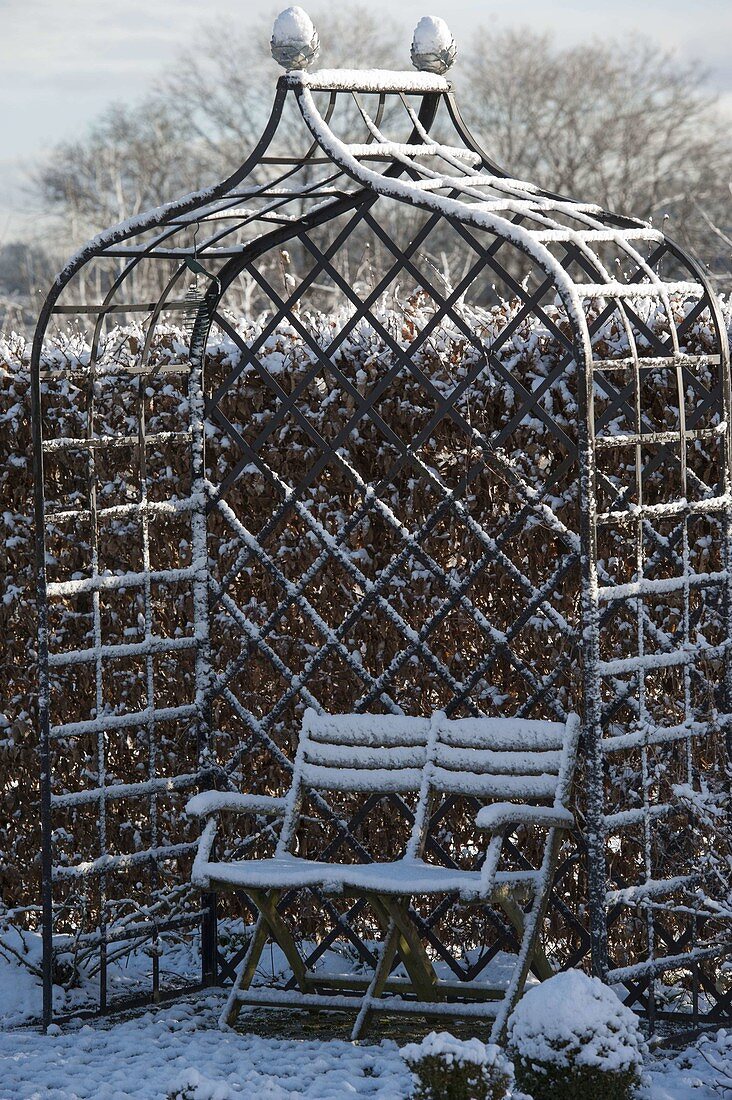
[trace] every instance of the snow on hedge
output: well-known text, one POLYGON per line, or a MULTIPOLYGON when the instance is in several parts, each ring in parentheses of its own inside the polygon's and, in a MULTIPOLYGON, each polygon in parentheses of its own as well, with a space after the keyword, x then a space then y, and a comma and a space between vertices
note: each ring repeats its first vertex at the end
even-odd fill
MULTIPOLYGON (((406 439, 414 432, 415 408, 423 418, 431 408, 419 378, 422 371, 440 399, 455 393, 455 409, 486 441, 505 434, 503 459, 529 485, 543 484, 554 444, 547 418, 571 438, 576 429, 576 376, 555 371, 565 351, 556 334, 567 321, 559 305, 547 305, 542 319, 524 316, 520 298, 482 308, 459 302, 453 309, 475 338, 474 343, 450 317, 433 326, 435 306, 425 296, 393 297, 372 307, 386 337, 361 318, 330 354, 334 371, 315 374, 319 350, 327 349, 348 318, 345 313, 308 311, 300 317, 309 339, 285 322, 270 328, 271 315, 232 318, 232 326, 247 346, 257 347, 256 362, 241 363, 241 351, 230 337, 220 335, 209 342, 207 367, 215 378, 241 366, 226 412, 240 434, 265 429, 279 401, 269 382, 301 392, 301 410, 314 429, 330 439, 333 424, 353 415, 359 401, 395 367, 395 350, 411 347, 418 333, 432 327, 411 354, 416 373, 402 372, 378 405, 396 433, 406 439), (535 395, 535 402, 515 426, 517 394, 510 379, 535 395), (483 365, 480 344, 493 346, 505 331, 511 334, 483 365)), ((35 720, 35 614, 29 400, 29 346, 20 336, 0 335, 0 431, 3 546, 0 564, 0 629, 8 648, 5 691, 0 720, 0 769, 6 814, 0 824, 0 895, 28 929, 36 928, 38 815, 24 812, 25 792, 38 783, 35 720)), ((380 512, 349 545, 339 549, 329 535, 350 521, 351 475, 333 463, 326 482, 297 505, 306 536, 283 535, 276 564, 285 577, 300 575, 310 562, 322 528, 326 548, 362 587, 393 544, 380 512)), ((186 356, 186 332, 161 324, 150 352, 150 364, 161 367, 148 424, 148 455, 172 500, 171 515, 155 514, 159 531, 168 526, 166 566, 188 568, 190 548, 175 501, 177 483, 185 480, 186 463, 176 435, 188 419, 187 397, 165 369, 186 356)), ((42 353, 45 368, 64 377, 43 381, 50 395, 45 426, 50 439, 65 440, 79 434, 90 361, 89 332, 70 327, 49 340, 42 353)), ((141 325, 111 329, 102 339, 97 377, 100 434, 127 436, 138 431, 134 401, 120 398, 118 368, 138 368, 145 339, 141 325)), ((575 508, 577 486, 571 479, 557 482, 537 502, 530 524, 548 529, 546 540, 532 538, 529 574, 548 576, 553 567, 558 519, 575 508)), ((312 462, 312 447, 292 417, 262 443, 261 460, 275 470, 281 487, 298 482, 312 462)), ((463 583, 468 565, 458 557, 436 576, 414 555, 401 566, 404 588, 396 607, 406 606, 412 591, 427 608, 463 583)), ((532 661, 538 645, 546 662, 557 653, 571 606, 551 600, 535 609, 516 644, 523 660, 532 661)), ((89 813, 63 802, 74 828, 57 831, 54 840, 57 863, 72 865, 95 849, 97 828, 89 813)), ((371 419, 356 420, 348 444, 379 480, 392 466, 393 450, 371 419)), ((471 442, 448 417, 440 426, 428 460, 437 477, 472 459, 471 442)), ((129 514, 135 483, 122 472, 101 488, 100 501, 120 506, 109 526, 109 538, 131 539, 136 529, 129 514)), ((159 827, 174 845, 192 841, 191 821, 182 813, 185 794, 177 775, 159 806, 159 827)), ((433 506, 418 478, 385 488, 382 501, 422 523, 433 506)), ((83 616, 77 615, 70 587, 55 628, 58 652, 90 649, 83 616)), ((86 549, 82 523, 69 538, 50 522, 57 576, 72 578, 77 554, 86 549)), ((213 482, 225 477, 237 452, 232 439, 209 424, 207 457, 213 482)), ((272 488, 251 468, 247 473, 248 505, 255 531, 271 516, 272 488)), ((627 334, 615 316, 596 329, 597 353, 612 359, 629 355, 627 334)), ((442 621, 443 650, 459 655, 464 670, 477 660, 457 615, 442 621)), ((172 592, 159 611, 160 633, 170 637, 185 631, 185 594, 172 592)), ((233 718, 218 733, 222 759, 233 759, 232 787, 246 783, 236 756, 242 729, 233 718)), ((474 686, 475 697, 500 713, 515 711, 515 698, 485 677, 474 686)), ((683 350, 700 354, 715 343, 704 315, 684 327, 683 350)), ((122 819, 108 823, 110 844, 138 857, 142 835, 122 819)), ((342 598, 340 570, 322 570, 315 606, 334 606, 342 598)), ((699 577, 715 572, 706 536, 701 533, 688 549, 690 566, 699 577)), ((455 501, 457 530, 475 516, 496 516, 490 494, 481 488, 472 512, 455 501)), ((625 432, 623 412, 598 391, 597 407, 605 417, 603 436, 625 432)), ((109 602, 121 644, 140 647, 145 636, 109 602)), ((211 557, 231 557, 240 551, 240 529, 210 539, 211 557)), ((677 413, 660 386, 652 415, 669 431, 677 427, 677 413)), ((138 773, 125 764, 115 777, 116 789, 147 797, 138 773)), ((78 773, 95 773, 95 749, 79 737, 73 762, 78 773)), ((637 306, 651 334, 663 337, 665 318, 648 299, 637 306)), ((336 712, 354 705, 348 680, 332 683, 329 704, 336 712)), ((668 605, 657 601, 656 631, 675 629, 675 594, 670 591, 668 605)), ((266 622, 270 610, 266 591, 247 608, 247 624, 266 622)), ((632 447, 606 475, 627 482, 635 465, 632 447)), ((213 636, 224 637, 231 631, 231 614, 222 603, 212 622, 213 636)), ((178 765, 178 746, 165 735, 158 748, 173 772, 178 765)), ((121 705, 139 689, 133 668, 119 682, 121 705)), ((432 671, 413 665, 412 691, 426 691, 432 671)), ((278 793, 290 778, 275 766, 267 793, 278 793)), ((277 643, 285 649, 303 640, 300 623, 277 643)), ((622 639, 608 637, 608 659, 623 658, 622 639)), ((61 449, 52 461, 73 471, 74 454, 61 449)), ((699 385, 713 385, 713 365, 699 370, 699 385)), ((76 797, 73 783, 53 791, 61 800, 76 797)), ((304 627, 316 639, 322 635, 314 613, 304 627)), ((396 644, 383 655, 386 667, 398 651, 396 644)), ((678 298, 673 305, 680 318, 688 307, 678 298)), ((122 586, 118 576, 108 575, 104 586, 122 586)), ((137 595, 130 598, 130 611, 141 610, 137 595)), ((442 78, 414 73, 416 82, 442 78)), ((260 568, 241 559, 252 575, 260 568)), ((179 691, 190 688, 184 671, 179 691)), ((640 340, 643 355, 653 349, 640 340)))

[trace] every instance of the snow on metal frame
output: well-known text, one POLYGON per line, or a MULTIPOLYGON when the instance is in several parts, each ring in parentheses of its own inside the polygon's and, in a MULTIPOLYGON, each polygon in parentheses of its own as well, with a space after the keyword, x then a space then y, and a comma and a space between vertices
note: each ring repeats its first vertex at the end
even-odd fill
MULTIPOLYGON (((481 715, 489 704, 474 693, 497 660, 506 660, 528 692, 518 712, 563 720, 567 686, 524 662, 513 641, 520 627, 497 628, 482 611, 472 586, 487 563, 518 586, 517 623, 525 613, 541 617, 584 658, 573 701, 583 711, 587 776, 587 837, 592 958, 596 972, 626 981, 634 1005, 654 1012, 654 979, 667 957, 680 967, 673 936, 644 900, 667 893, 669 913, 678 897, 679 877, 654 852, 658 825, 676 812, 654 777, 656 747, 684 744, 686 781, 694 782, 705 743, 732 712, 732 626, 729 348, 718 308, 702 270, 653 227, 515 180, 487 158, 465 127, 447 81, 427 74, 330 71, 281 77, 270 119, 255 151, 231 178, 104 231, 72 258, 54 283, 39 318, 32 356, 38 556, 41 772, 46 1023, 52 1018, 52 935, 62 908, 54 893, 57 880, 96 874, 102 911, 115 866, 132 862, 150 867, 149 898, 138 899, 143 918, 149 900, 159 905, 159 876, 186 845, 160 845, 157 822, 159 798, 208 780, 211 766, 207 737, 212 704, 225 701, 247 735, 285 771, 292 766, 277 731, 292 705, 330 708, 309 686, 333 652, 364 685, 356 709, 404 710, 392 689, 406 661, 415 659, 445 694, 447 709, 481 715), (563 549, 556 573, 535 586, 497 536, 419 454, 422 439, 399 456, 438 498, 437 513, 462 522, 484 555, 466 581, 460 583, 422 545, 433 517, 420 529, 396 511, 339 446, 334 457, 364 502, 335 535, 300 498, 300 491, 254 451, 224 412, 226 394, 257 358, 219 311, 219 302, 243 271, 270 300, 276 322, 287 320, 319 365, 326 357, 303 326, 298 307, 316 281, 326 277, 384 339, 401 368, 406 362, 439 409, 469 437, 486 469, 497 469, 524 521, 543 524, 563 549), (446 399, 416 365, 416 343, 405 350, 390 342, 376 315, 376 298, 359 298, 337 273, 333 257, 359 225, 368 224, 403 277, 413 279, 437 303, 436 317, 462 329, 458 293, 441 294, 415 265, 416 246, 391 245, 370 213, 376 199, 425 211, 428 227, 442 221, 462 237, 464 251, 565 342, 554 376, 576 386, 576 445, 545 411, 542 428, 575 466, 579 498, 577 529, 555 511, 542 484, 532 484, 505 446, 466 421, 459 410, 459 387, 446 399), (191 494, 148 500, 144 391, 179 371, 187 383, 188 427, 170 442, 190 452, 191 494), (140 472, 138 498, 111 507, 99 505, 98 457, 110 434, 95 431, 97 382, 112 373, 127 390, 139 383, 136 461, 140 472), (44 439, 44 404, 59 373, 43 361, 43 338, 56 316, 94 318, 89 360, 63 376, 86 387, 87 414, 84 432, 44 439), (419 631, 411 626, 389 584, 410 559, 445 586, 444 608, 419 631), (83 575, 48 581, 46 532, 62 520, 91 521, 91 556, 83 575), (94 715, 85 721, 55 721, 51 709, 51 669, 79 664, 94 666, 94 715), (99 847, 70 866, 54 866, 53 840, 58 811, 76 805, 97 806, 99 847), (164 508, 190 516, 191 564, 183 570, 154 570, 150 558, 149 522, 164 508), (84 457, 89 500, 50 514, 43 459, 76 448, 84 457), (453 669, 439 653, 433 629, 457 608, 485 638, 486 660, 474 669, 453 669), (138 517, 142 567, 101 571, 97 545, 99 524, 126 511, 138 517), (116 646, 103 638, 101 595, 134 586, 143 592, 143 641, 116 646), (387 666, 371 673, 348 643, 348 630, 372 607, 404 642, 387 666), (192 309, 181 287, 190 275, 186 260, 204 264, 188 350, 180 364, 155 364, 155 332, 192 309), (108 804, 131 797, 141 799, 151 828, 148 850, 112 854, 106 844, 108 804), (92 644, 74 653, 55 653, 48 615, 55 601, 85 596, 91 600, 92 644), (187 638, 154 636, 152 585, 165 581, 190 585, 194 626, 187 638), (403 548, 376 578, 348 550, 348 539, 370 512, 400 538, 403 548), (333 562, 361 595, 343 623, 333 627, 305 593, 309 582, 333 562), (158 774, 157 725, 176 718, 197 732, 198 772, 158 774), (184 647, 195 650, 195 698, 158 706, 155 657, 184 647), (321 548, 305 574, 295 581, 280 569, 270 533, 292 514, 321 548), (106 780, 108 755, 116 729, 146 731, 148 776, 135 785, 106 780), (231 686, 253 652, 290 686, 266 713, 255 713, 231 686), (254 561, 283 591, 264 626, 237 604, 229 589, 243 567, 254 561), (143 661, 146 705, 109 714, 104 691, 110 662, 123 656, 143 661), (255 262, 292 240, 310 251, 314 265, 296 288, 279 295, 255 262), (270 634, 292 606, 323 641, 297 671, 276 649, 270 634), (227 496, 254 471, 279 501, 267 530, 252 531, 227 496), (58 789, 59 747, 88 734, 96 739, 96 774, 80 789, 58 789), (141 316, 142 355, 136 363, 110 363, 104 333, 108 320, 141 316), (213 325, 229 338, 241 360, 213 393, 203 376, 205 341, 213 325), (630 907, 647 922, 646 955, 625 967, 607 933, 630 907), (212 666, 208 601, 223 608, 244 639, 241 656, 212 666), (212 427, 241 448, 241 458, 217 484, 207 473, 203 443, 212 427), (210 573, 206 544, 216 515, 241 547, 232 566, 220 576, 210 573), (680 711, 661 722, 649 702, 654 673, 678 667, 680 711), (640 826, 638 882, 614 881, 611 846, 640 826), (310 142, 299 154, 283 153, 276 141, 284 110, 296 104, 310 142), (675 423, 653 424, 642 406, 649 378, 668 385, 675 423), (579 560, 581 614, 572 620, 555 597, 561 573, 579 560), (701 477, 688 448, 710 440, 718 444, 712 484, 701 477), (521 254, 539 275, 531 290, 516 281, 497 253, 521 254), (603 325, 614 316, 625 334, 623 355, 603 351, 603 325), (697 568, 698 548, 689 525, 702 521, 716 568, 697 568), (680 602, 675 632, 656 620, 656 602, 673 593, 680 602), (646 486, 666 467, 674 483, 663 500, 646 499, 646 486), (350 218, 330 250, 313 243, 318 229, 350 218), (697 697, 722 667, 722 690, 703 714, 697 697), (688 350, 687 335, 703 318, 712 348, 688 350), (602 643, 620 620, 622 649, 603 657, 602 643), (561 332, 545 303, 556 292, 566 323, 561 332), (714 645, 702 633, 715 613, 721 621, 714 645), (639 801, 629 788, 627 767, 641 774, 639 801), (635 559, 629 575, 616 574, 624 552, 635 559), (351 133, 343 138, 337 128, 345 104, 351 133), (452 131, 448 141, 431 137, 437 121, 452 131), (398 115, 407 125, 392 140, 386 132, 398 115), (608 252, 627 267, 624 282, 611 267, 608 252), (649 322, 651 309, 663 318, 661 337, 649 322), (675 270, 668 280, 658 274, 662 259, 675 270)), ((331 362, 335 383, 360 402, 360 416, 377 423, 376 395, 363 398, 331 362)), ((322 449, 295 402, 268 377, 276 399, 322 449)), ((537 414, 538 401, 515 380, 518 424, 537 414)), ((215 973, 210 907, 204 949, 204 974, 215 973)), ((678 936, 692 967, 709 949, 678 936)), ((222 769, 236 787, 241 751, 222 769)), ((102 919, 99 931, 102 956, 113 931, 102 919)), ((493 368, 502 369, 495 347, 481 351, 493 368)), ((157 955, 153 956, 153 995, 160 988, 157 955)), ((99 1007, 106 1006, 105 968, 102 964, 99 1007)), ((729 1013, 729 997, 718 995, 718 1007, 729 1013)))

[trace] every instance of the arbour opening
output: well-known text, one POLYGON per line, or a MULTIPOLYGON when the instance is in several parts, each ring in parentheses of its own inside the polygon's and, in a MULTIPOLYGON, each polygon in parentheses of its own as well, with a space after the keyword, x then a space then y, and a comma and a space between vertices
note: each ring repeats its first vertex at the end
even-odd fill
MULTIPOLYGON (((730 996, 717 979, 718 931, 698 895, 697 840, 675 788, 723 767, 730 706, 730 480, 729 351, 718 305, 701 269, 655 228, 514 180, 483 153, 464 125, 447 79, 426 73, 322 71, 280 77, 270 120, 254 154, 226 181, 100 234, 69 262, 52 289, 39 319, 32 359, 38 553, 46 1023, 50 1020, 54 934, 71 934, 97 956, 100 1009, 106 1009, 109 959, 150 941, 152 993, 159 996, 166 934, 203 923, 203 980, 228 979, 244 953, 217 949, 215 897, 201 908, 187 883, 196 838, 181 812, 186 793, 201 785, 278 794, 287 783, 301 710, 565 718, 571 708, 583 714, 583 828, 558 869, 549 916, 548 947, 563 966, 590 959, 597 974, 627 987, 629 1003, 653 1016, 669 1011, 664 974, 686 974, 673 992, 695 1016, 729 1014, 730 996), (43 342, 53 320, 91 321, 88 351, 75 362, 44 359, 43 342), (300 147, 279 147, 278 126, 285 110, 300 117, 300 147)), ((516 940, 489 910, 456 921, 444 901, 412 913, 421 933, 458 980, 472 980, 516 940)), ((356 961, 370 961, 373 929, 362 909, 311 892, 308 902, 285 895, 312 943, 311 962, 344 941, 356 961)), ((313 823, 311 845, 365 859, 388 843, 390 813, 409 818, 409 803, 394 796, 367 819, 334 800, 313 823)), ((436 862, 472 860, 464 812, 448 797, 434 814, 428 845, 436 862)), ((512 847, 518 868, 532 858, 532 846, 522 837, 512 847)), ((245 837, 239 850, 259 850, 267 829, 245 837)))

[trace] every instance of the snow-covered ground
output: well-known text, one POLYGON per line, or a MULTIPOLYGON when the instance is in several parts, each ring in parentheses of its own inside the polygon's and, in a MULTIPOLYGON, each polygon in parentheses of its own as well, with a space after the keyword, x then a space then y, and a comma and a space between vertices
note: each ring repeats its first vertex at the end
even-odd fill
MULTIPOLYGON (((41 1008, 40 982, 12 956, 0 954, 0 1100, 124 1100, 321 1100, 348 1100, 352 1097, 408 1100, 412 1080, 395 1041, 367 1042, 359 1046, 338 1038, 327 1041, 298 1037, 308 1031, 302 1026, 292 1038, 266 1038, 247 1033, 247 1015, 242 1012, 240 1031, 223 1033, 216 1026, 226 993, 218 990, 189 995, 177 1002, 118 1019, 87 1023, 77 1020, 44 1037, 35 1025, 41 1008)), ((732 1090, 715 1089, 715 1082, 725 1073, 732 1079, 732 1034, 721 1033, 701 1043, 718 1068, 713 1068, 696 1045, 681 1052, 656 1053, 646 1061, 647 1082, 637 1100, 724 1100, 732 1097, 732 1090)), ((150 962, 140 951, 110 970, 111 987, 118 993, 129 992, 150 962)), ((181 943, 165 959, 180 979, 195 980, 196 945, 181 943)), ((36 935, 5 932, 4 942, 25 953, 31 964, 40 964, 40 944, 36 935)), ((56 991, 57 1011, 74 1012, 93 1002, 83 985, 74 995, 56 991)), ((287 1037, 287 1018, 280 1017, 278 1026, 265 1029, 287 1037)), ((347 1027, 333 1018, 333 1033, 346 1034, 347 1027)))
POLYGON ((344 1041, 291 1041, 220 1032, 215 1024, 223 1002, 221 993, 209 993, 114 1024, 70 1026, 57 1035, 43 1037, 33 1031, 0 1033, 0 1096, 5 1100, 68 1100, 72 1098, 157 1100, 179 1094, 199 1100, 310 1098, 315 1100, 342 1100, 353 1095, 394 1100, 409 1094, 409 1075, 394 1043, 358 1047, 344 1041))
MULTIPOLYGON (((394 1041, 359 1045, 340 1040, 326 1041, 266 1038, 238 1033, 221 1033, 215 1025, 224 994, 210 991, 118 1022, 67 1025, 56 1034, 43 1036, 36 1030, 21 1028, 0 1032, 0 1097, 4 1100, 74 1100, 81 1097, 91 1100, 166 1100, 169 1096, 187 1100, 346 1100, 350 1097, 370 1097, 385 1100, 407 1100, 411 1079, 394 1041)), ((726 1094, 712 1089, 716 1074, 695 1046, 679 1054, 656 1056, 648 1062, 648 1081, 638 1100, 718 1100, 726 1094)), ((732 1066, 732 1045, 722 1034, 712 1046, 717 1058, 732 1066)))

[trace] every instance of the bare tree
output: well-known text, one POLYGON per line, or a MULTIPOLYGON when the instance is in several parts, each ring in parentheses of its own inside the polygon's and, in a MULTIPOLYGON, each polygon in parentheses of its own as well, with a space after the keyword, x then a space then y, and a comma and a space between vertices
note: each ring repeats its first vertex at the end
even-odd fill
POLYGON ((668 215, 668 232, 730 277, 729 248, 721 248, 704 215, 722 232, 729 221, 729 184, 732 177, 732 147, 729 124, 705 85, 706 73, 695 64, 688 64, 642 40, 625 44, 606 42, 567 47, 557 45, 550 36, 524 30, 478 31, 466 55, 460 79, 467 92, 462 98, 467 119, 482 135, 487 148, 510 172, 576 198, 595 201, 611 209, 660 222, 668 215))
POLYGON ((76 243, 87 234, 158 204, 164 198, 195 185, 200 173, 197 157, 190 157, 188 141, 190 133, 185 117, 180 117, 165 98, 155 96, 134 107, 114 105, 95 123, 85 138, 57 145, 46 163, 37 173, 36 182, 46 203, 64 214, 76 243))

